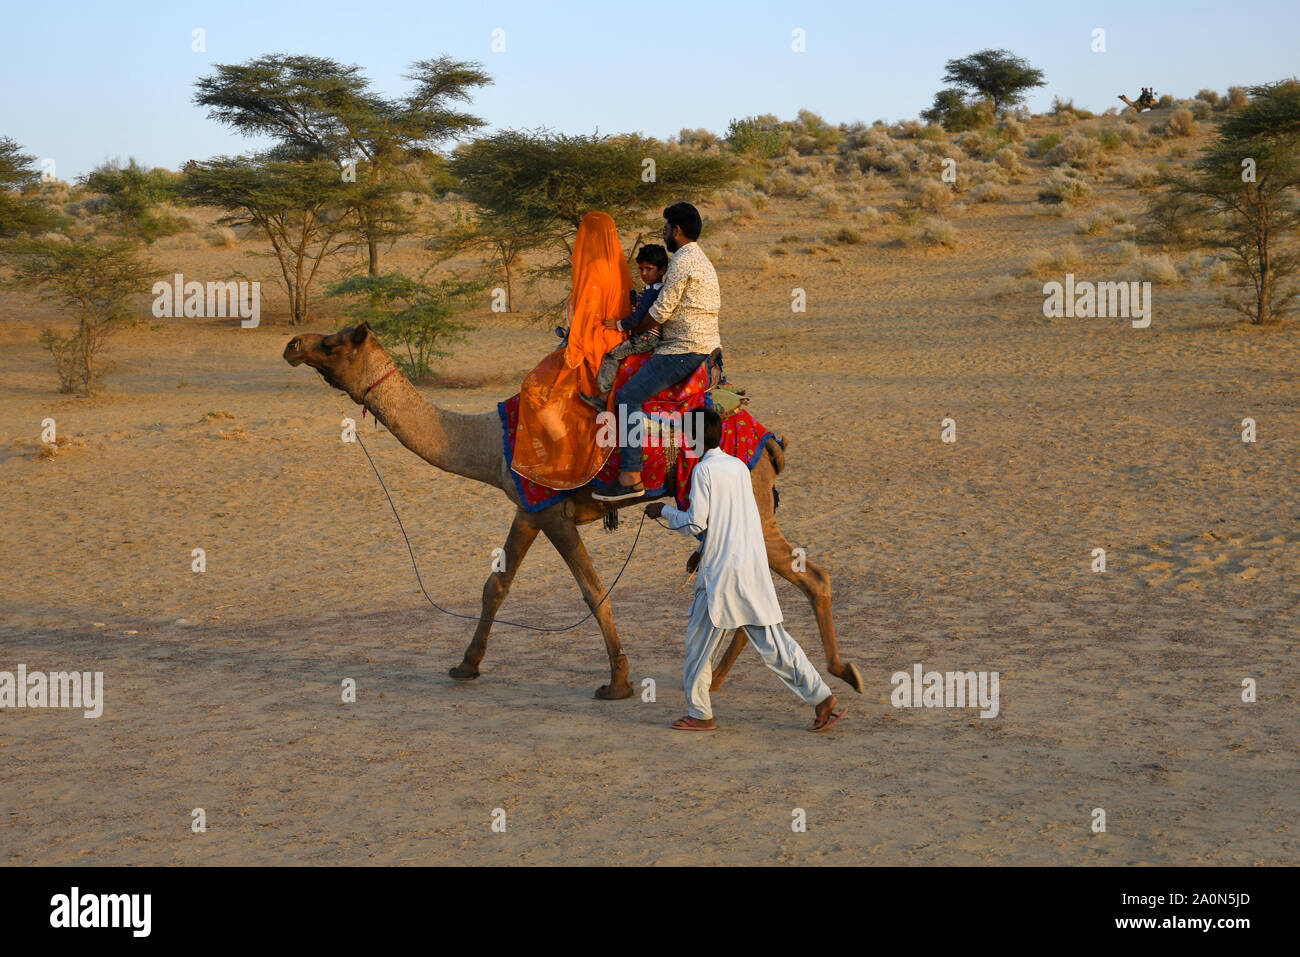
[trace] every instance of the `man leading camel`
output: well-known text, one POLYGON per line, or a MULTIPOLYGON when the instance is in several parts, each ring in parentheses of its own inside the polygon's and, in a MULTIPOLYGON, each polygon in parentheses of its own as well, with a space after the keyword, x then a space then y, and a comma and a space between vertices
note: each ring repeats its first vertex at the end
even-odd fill
POLYGON ((683 678, 690 713, 673 723, 674 730, 715 730, 709 693, 712 674, 711 659, 718 646, 742 626, 765 664, 793 692, 817 711, 812 731, 825 731, 848 710, 835 711, 837 700, 798 644, 782 626, 783 618, 770 576, 762 524, 745 462, 720 450, 722 419, 714 410, 699 409, 691 412, 690 434, 702 437, 705 452, 692 472, 689 509, 683 511, 657 501, 644 507, 647 517, 665 519, 669 528, 690 536, 704 534, 696 587, 689 617, 683 678))
MULTIPOLYGON (((626 436, 643 413, 641 404, 661 391, 689 377, 720 343, 718 324, 720 296, 716 271, 697 243, 702 227, 701 215, 693 205, 682 201, 664 209, 663 243, 672 255, 659 295, 648 314, 648 321, 661 326, 662 339, 650 358, 615 395, 619 434, 626 436)), ((646 492, 641 480, 642 452, 641 444, 624 441, 621 451, 621 471, 616 485, 605 492, 593 492, 593 498, 608 502, 642 497, 646 492)))

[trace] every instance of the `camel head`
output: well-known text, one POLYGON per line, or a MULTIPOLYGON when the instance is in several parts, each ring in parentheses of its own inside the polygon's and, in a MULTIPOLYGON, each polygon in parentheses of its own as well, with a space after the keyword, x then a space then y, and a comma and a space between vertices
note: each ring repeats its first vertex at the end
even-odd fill
POLYGON ((304 363, 318 371, 327 384, 346 393, 360 405, 366 392, 380 376, 393 367, 393 362, 366 322, 356 327, 343 329, 331 335, 306 334, 296 336, 284 347, 283 358, 293 367, 304 363))

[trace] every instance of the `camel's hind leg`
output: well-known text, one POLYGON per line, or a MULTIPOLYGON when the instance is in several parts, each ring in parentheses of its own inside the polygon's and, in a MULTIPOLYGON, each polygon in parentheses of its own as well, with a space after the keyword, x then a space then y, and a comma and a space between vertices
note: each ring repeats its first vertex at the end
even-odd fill
POLYGON ((710 691, 716 691, 721 687, 730 670, 737 660, 747 641, 747 633, 743 627, 735 629, 730 645, 714 669, 710 686, 710 691))
POLYGON ((861 694, 863 690, 861 676, 853 665, 841 660, 834 630, 832 612, 830 578, 826 572, 801 555, 796 558, 794 551, 777 526, 773 517, 769 516, 763 528, 768 560, 770 568, 800 589, 810 601, 816 617, 830 673, 844 681, 861 694))
POLYGON ((589 607, 593 610, 605 641, 611 672, 611 682, 596 689, 595 695, 597 699, 611 700, 631 697, 635 690, 628 680, 628 664, 615 629, 611 610, 602 585, 575 524, 570 520, 558 516, 544 526, 545 533, 567 564, 578 583, 589 607))
POLYGON ((479 666, 485 654, 487 640, 495 615, 505 598, 520 564, 538 534, 539 528, 530 522, 528 514, 522 509, 518 509, 508 534, 504 549, 505 571, 490 574, 483 588, 481 617, 471 642, 466 650, 461 664, 451 669, 449 673, 454 679, 467 681, 479 677, 479 666))

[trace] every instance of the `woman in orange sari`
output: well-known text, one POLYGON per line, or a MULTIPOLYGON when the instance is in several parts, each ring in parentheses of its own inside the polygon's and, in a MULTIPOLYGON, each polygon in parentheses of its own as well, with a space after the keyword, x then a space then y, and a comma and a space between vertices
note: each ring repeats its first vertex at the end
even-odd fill
POLYGON ((570 324, 567 345, 548 355, 525 379, 520 390, 519 416, 511 468, 524 478, 553 489, 574 489, 586 484, 599 472, 615 448, 600 446, 595 439, 600 428, 589 406, 579 398, 579 391, 594 393, 598 368, 605 353, 623 340, 627 334, 604 326, 605 319, 627 314, 632 280, 613 219, 604 212, 591 212, 582 219, 573 247, 571 292, 569 302, 570 324))

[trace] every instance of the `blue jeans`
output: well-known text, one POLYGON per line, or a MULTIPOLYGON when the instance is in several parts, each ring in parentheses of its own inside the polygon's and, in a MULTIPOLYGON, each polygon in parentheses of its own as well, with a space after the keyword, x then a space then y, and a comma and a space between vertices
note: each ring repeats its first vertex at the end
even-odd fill
MULTIPOLYGON (((643 403, 663 390, 688 378, 706 358, 706 354, 695 353, 677 354, 662 354, 656 353, 618 390, 615 397, 618 419, 620 423, 627 422, 630 429, 633 413, 641 414, 643 403)), ((640 472, 644 456, 640 444, 624 446, 621 450, 621 470, 627 472, 640 472)))

